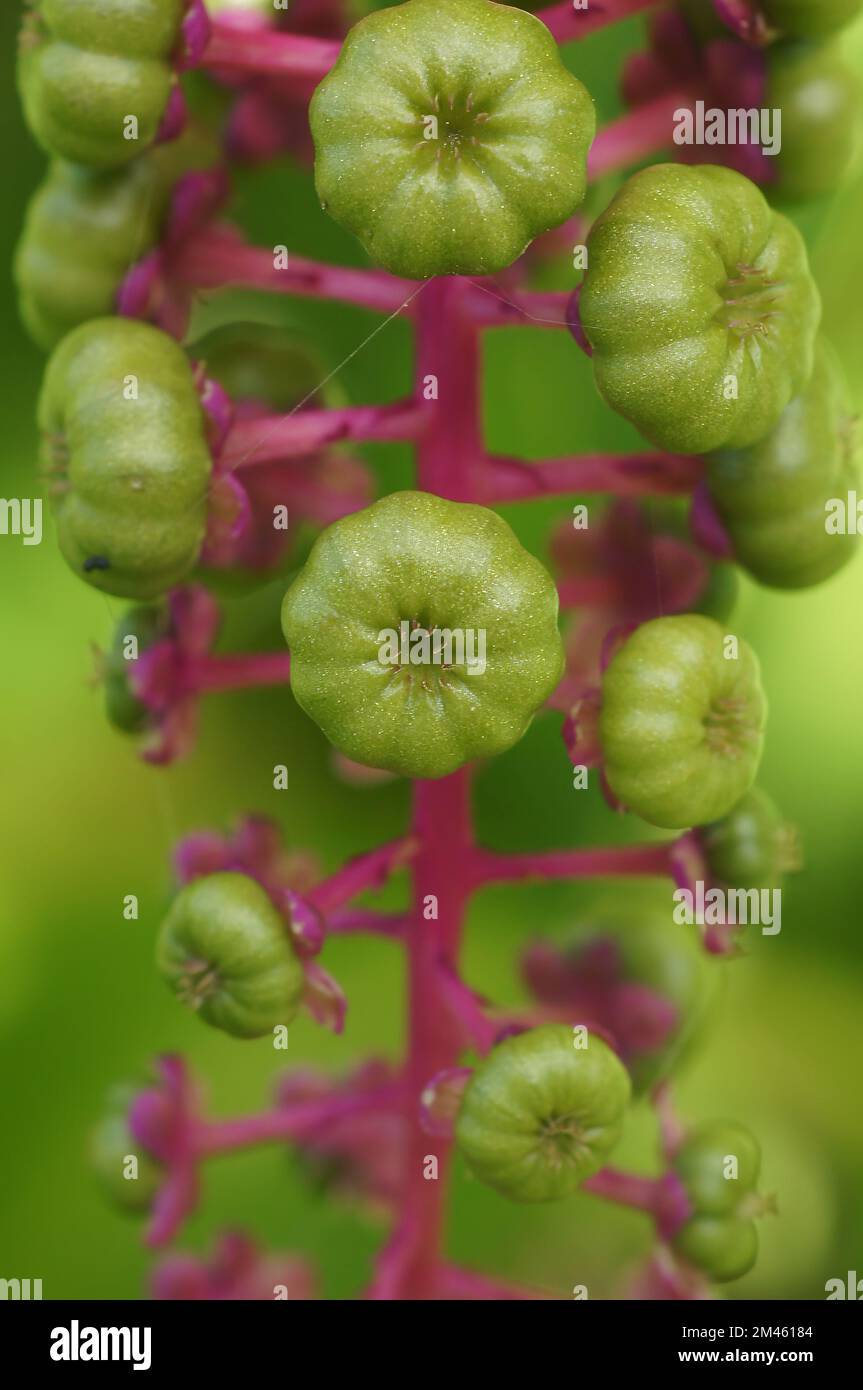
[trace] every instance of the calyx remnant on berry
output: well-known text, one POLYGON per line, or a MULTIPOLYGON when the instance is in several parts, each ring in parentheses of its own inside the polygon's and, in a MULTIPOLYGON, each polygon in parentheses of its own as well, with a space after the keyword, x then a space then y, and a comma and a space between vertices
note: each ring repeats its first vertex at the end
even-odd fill
POLYGON ((337 748, 359 763, 421 778, 442 777, 474 758, 500 753, 518 741, 561 676, 564 657, 557 625, 558 601, 553 580, 497 514, 481 506, 452 502, 427 493, 401 491, 333 524, 319 537, 303 570, 285 596, 281 622, 292 656, 291 687, 298 701, 337 748))
POLYGON ((287 925, 263 888, 253 879, 241 873, 220 872, 192 881, 178 893, 161 929, 157 947, 157 966, 179 1000, 198 1013, 204 1021, 237 1037, 252 1038, 271 1033, 276 1026, 289 1024, 297 1012, 304 987, 304 972, 293 945, 287 925))
POLYGON ((585 1179, 597 1172, 620 1137, 623 1119, 630 1097, 630 1083, 625 1068, 606 1043, 591 1033, 584 1048, 577 1046, 573 1028, 563 1025, 545 1025, 502 1041, 477 1068, 466 1089, 456 1125, 457 1140, 474 1175, 512 1200, 526 1202, 549 1201, 572 1194, 585 1179))
POLYGON ((318 88, 309 111, 316 152, 316 186, 324 208, 358 237, 374 261, 393 272, 418 279, 443 274, 479 275, 498 271, 513 262, 536 235, 562 223, 581 204, 586 188, 586 157, 596 128, 592 100, 582 84, 565 69, 548 29, 531 14, 486 0, 411 0, 368 16, 350 31, 335 67, 318 88))
POLYGON ((758 660, 745 642, 727 633, 712 619, 693 614, 658 618, 639 627, 615 654, 603 676, 600 734, 607 778, 613 792, 624 804, 652 824, 666 828, 683 828, 720 819, 740 800, 754 780, 761 757, 766 704, 761 687, 758 660))

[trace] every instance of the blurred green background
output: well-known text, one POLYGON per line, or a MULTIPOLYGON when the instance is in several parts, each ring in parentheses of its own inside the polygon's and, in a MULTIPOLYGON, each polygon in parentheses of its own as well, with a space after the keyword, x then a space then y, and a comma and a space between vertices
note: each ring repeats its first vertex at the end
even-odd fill
MULTIPOLYGON (((48 524, 41 548, 0 537, 3 690, 0 696, 0 1048, 0 1277, 42 1278, 45 1297, 141 1297, 150 1264, 134 1222, 106 1208, 83 1160, 87 1132, 112 1082, 142 1076, 155 1053, 181 1050, 207 1087, 213 1114, 241 1113, 265 1105, 281 1062, 267 1042, 240 1044, 205 1028, 176 1006, 152 968, 154 934, 170 894, 169 859, 174 838, 195 827, 223 827, 247 809, 278 817, 290 843, 315 848, 328 868, 405 826, 409 789, 402 783, 358 791, 334 779, 322 737, 282 691, 210 698, 194 756, 169 772, 147 768, 106 724, 91 678, 91 644, 106 644, 122 606, 77 583, 60 560, 48 524), (273 764, 290 768, 290 791, 272 791, 273 764), (121 902, 131 892, 140 898, 140 920, 124 921, 121 902)), ((781 937, 752 939, 746 959, 718 967, 719 1006, 679 1085, 680 1107, 693 1119, 728 1113, 753 1126, 765 1146, 765 1189, 778 1192, 779 1216, 762 1222, 762 1256, 754 1272, 727 1292, 732 1298, 823 1298, 825 1280, 863 1267, 861 1052, 860 817, 863 564, 858 563, 821 589, 787 597, 747 588, 736 627, 759 651, 772 708, 762 781, 802 832, 808 866, 786 889, 781 937)), ((559 1291, 587 1283, 592 1297, 611 1297, 650 1242, 645 1220, 584 1196, 550 1209, 518 1209, 456 1169, 449 1245, 456 1259, 559 1291)), ((284 1151, 274 1147, 212 1163, 201 1208, 182 1241, 202 1251, 224 1225, 243 1225, 273 1248, 305 1252, 318 1262, 325 1296, 348 1299, 360 1291, 385 1230, 367 1215, 311 1194, 284 1151)), ((585 359, 563 334, 523 329, 487 335, 487 433, 491 449, 533 457, 637 445, 637 436, 599 403, 585 359)), ((483 770, 477 781, 477 817, 484 839, 502 848, 582 845, 641 836, 644 828, 616 821, 596 793, 574 793, 556 718, 547 715, 512 752, 483 770)), ((402 964, 395 946, 351 938, 328 945, 325 960, 350 995, 349 1023, 339 1039, 302 1020, 291 1029, 290 1065, 343 1069, 370 1051, 397 1057, 403 1030, 402 964)), ((503 1003, 521 998, 515 963, 519 945, 538 932, 561 936, 587 906, 621 897, 614 884, 504 888, 478 898, 470 915, 464 962, 470 984, 503 1003)), ((862 402, 863 183, 801 216, 824 297, 826 324, 862 402)), ((357 246, 318 211, 308 176, 286 166, 239 178, 234 211, 252 238, 316 257, 362 263, 357 246)), ((3 280, 3 495, 36 496, 34 407, 43 360, 20 332, 9 275, 3 280)), ((25 203, 44 165, 23 129, 11 74, 0 91, 0 120, 7 131, 1 262, 8 267, 25 203)), ((408 329, 396 322, 349 362, 339 379, 352 400, 383 400, 406 390, 412 370, 408 329)), ((282 301, 273 308, 277 321, 301 325, 333 364, 344 359, 375 325, 373 317, 346 307, 282 301)), ((622 54, 638 44, 642 26, 634 21, 569 51, 568 62, 589 87, 605 120, 617 112, 615 78, 622 54)), ((229 607, 223 647, 279 648, 279 585, 229 607)), ((651 1170, 652 1118, 644 1105, 634 1111, 616 1163, 651 1170)), ((569 512, 560 499, 518 509, 517 528, 540 555, 550 524, 569 512)), ((370 449, 384 491, 411 478, 405 450, 370 449)), ((13 55, 18 6, 0 14, 0 49, 13 55)), ((846 40, 863 65, 863 25, 846 40)), ((627 893, 646 901, 655 891, 638 886, 627 893)))

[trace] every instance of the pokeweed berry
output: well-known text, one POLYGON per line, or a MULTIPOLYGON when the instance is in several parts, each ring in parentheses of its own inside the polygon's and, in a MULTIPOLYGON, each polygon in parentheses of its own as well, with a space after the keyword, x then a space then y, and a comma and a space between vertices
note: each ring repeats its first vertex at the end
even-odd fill
POLYGON ((127 655, 130 638, 135 638, 139 654, 168 635, 170 628, 170 616, 166 606, 158 604, 135 605, 127 611, 117 625, 112 644, 105 657, 103 675, 106 714, 110 723, 121 732, 135 734, 144 732, 152 717, 151 712, 134 693, 129 681, 129 675, 135 664, 127 655))
POLYGON ((784 822, 770 797, 760 787, 754 786, 724 818, 700 829, 698 836, 712 880, 730 887, 746 889, 771 889, 780 886, 785 873, 798 867, 796 831, 784 822))
POLYGON ((641 171, 626 182, 588 236, 589 268, 580 294, 581 323, 592 347, 596 382, 606 401, 660 447, 695 455, 722 447, 745 447, 764 437, 774 426, 793 395, 804 388, 811 374, 821 308, 819 293, 810 274, 804 240, 791 222, 771 209, 759 189, 741 174, 715 165, 683 166, 663 163, 641 171))
POLYGON ((412 0, 367 16, 349 32, 336 65, 319 86, 309 109, 315 148, 315 182, 323 208, 358 237, 373 260, 394 273, 420 279, 443 274, 483 275, 510 265, 537 235, 565 221, 581 203, 586 189, 586 156, 595 132, 595 112, 588 91, 562 65, 557 46, 545 25, 527 12, 485 0, 412 0))
POLYGON ((157 945, 157 966, 178 999, 196 1011, 205 1022, 239 1038, 257 1038, 271 1032, 276 1026, 289 1024, 297 1013, 304 985, 304 973, 282 917, 261 885, 243 873, 221 872, 191 881, 179 892, 161 928, 157 945))
POLYGON ((319 386, 328 374, 304 342, 292 339, 283 328, 265 323, 226 323, 210 331, 190 347, 191 357, 203 363, 208 377, 218 382, 234 402, 242 402, 245 410, 252 404, 259 408, 286 413, 305 403, 313 405, 336 403, 329 388, 319 386))
POLYGON ((291 686, 299 703, 336 747, 356 762, 413 777, 438 779, 474 758, 498 754, 517 742, 562 675, 563 649, 557 626, 558 592, 544 567, 522 547, 508 525, 492 511, 477 505, 455 503, 428 493, 397 492, 333 524, 316 540, 306 564, 284 598, 281 623, 292 655, 291 686))
POLYGON ((205 536, 208 492, 212 461, 205 434, 205 423, 192 371, 183 351, 173 339, 150 325, 120 318, 97 320, 77 328, 62 341, 48 362, 39 404, 43 463, 51 478, 52 499, 61 551, 74 571, 97 589, 136 600, 154 598, 181 580, 195 564, 205 536))
POLYGON ((48 153, 93 168, 115 168, 131 162, 156 139, 175 83, 171 60, 179 38, 187 0, 74 0, 37 0, 24 22, 20 41, 18 75, 25 115, 33 135, 48 153))
POLYGON ((114 311, 117 292, 129 268, 158 242, 173 185, 183 172, 210 165, 213 153, 206 138, 192 127, 176 141, 153 148, 129 166, 115 171, 93 171, 56 159, 27 208, 24 229, 15 254, 14 275, 18 287, 20 315, 27 330, 38 345, 49 351, 73 328, 89 320, 109 315, 114 311))
POLYGON ((565 1025, 545 1025, 503 1040, 478 1066, 466 1088, 456 1123, 456 1138, 472 1172, 480 1180, 512 1200, 523 1202, 549 1201, 572 1194, 584 1180, 599 1171, 620 1136, 623 1119, 630 1097, 630 1078, 615 1053, 598 1037, 590 1033, 586 1047, 578 1047, 572 1029, 565 1025))
POLYGON ((758 1240, 753 1218, 764 1209, 756 1190, 761 1162, 760 1146, 750 1132, 743 1127, 729 1122, 714 1122, 701 1127, 687 1138, 675 1156, 673 1168, 682 1182, 694 1213, 674 1236, 673 1245, 677 1252, 716 1282, 726 1282, 740 1277, 752 1267, 757 1256, 758 1240))
POLYGON ((785 42, 775 45, 768 53, 768 75, 765 105, 782 111, 782 147, 775 160, 775 184, 770 188, 791 199, 809 199, 832 193, 840 187, 859 160, 863 139, 863 97, 858 76, 844 59, 839 45, 785 42))
POLYGON ((797 589, 820 583, 840 570, 855 554, 858 540, 854 528, 829 529, 828 505, 833 498, 844 502, 858 484, 853 412, 841 368, 830 346, 820 339, 813 374, 806 388, 789 403, 772 433, 747 450, 724 449, 708 457, 706 478, 710 494, 733 544, 736 560, 761 583, 781 589, 797 589))
POLYGON ((726 633, 715 620, 690 614, 658 618, 640 626, 615 653, 603 676, 599 728, 607 781, 618 800, 653 825, 678 829, 714 821, 725 815, 753 784, 761 757, 766 709, 756 656, 745 642, 726 633))
POLYGON ((90 1163, 106 1195, 116 1207, 131 1212, 143 1212, 148 1210, 163 1178, 163 1166, 134 1139, 130 1132, 126 1116, 136 1093, 132 1086, 119 1086, 112 1089, 106 1112, 91 1133, 88 1146, 90 1163))

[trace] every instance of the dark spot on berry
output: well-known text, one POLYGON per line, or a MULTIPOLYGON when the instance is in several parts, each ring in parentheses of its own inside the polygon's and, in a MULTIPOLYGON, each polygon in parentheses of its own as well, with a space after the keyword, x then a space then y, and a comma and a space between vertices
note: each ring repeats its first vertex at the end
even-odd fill
POLYGON ((106 570, 110 569, 110 563, 107 557, 99 555, 94 555, 87 558, 83 564, 83 569, 86 574, 97 570, 106 570))

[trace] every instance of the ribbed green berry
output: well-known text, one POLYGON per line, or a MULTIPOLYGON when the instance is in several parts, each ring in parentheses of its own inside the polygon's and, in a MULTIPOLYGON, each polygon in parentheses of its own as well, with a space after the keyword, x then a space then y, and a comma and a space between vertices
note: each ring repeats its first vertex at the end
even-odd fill
POLYGON ((861 0, 759 0, 759 7, 771 27, 788 36, 811 39, 819 39, 835 32, 849 24, 861 13, 861 0))
POLYGON ((49 351, 78 324, 113 313, 118 289, 130 268, 158 242, 173 185, 181 174, 193 168, 207 167, 212 161, 210 142, 192 127, 179 140, 153 148, 126 168, 114 171, 93 171, 56 159, 28 206, 23 232, 15 253, 14 270, 22 322, 38 345, 49 351))
POLYGON ((843 58, 838 44, 811 44, 788 42, 775 45, 767 54, 768 76, 765 105, 782 111, 782 147, 772 164, 777 179, 769 188, 790 199, 809 199, 836 192, 859 163, 863 144, 863 93, 858 75, 843 58))
POLYGON ((456 1125, 456 1139, 475 1177, 515 1202, 551 1201, 572 1194, 584 1180, 598 1171, 619 1139, 630 1094, 630 1082, 625 1068, 607 1045, 591 1033, 586 1047, 577 1047, 573 1030, 565 1025, 546 1025, 504 1040, 477 1067, 465 1091, 456 1125))
POLYGON ((237 1037, 256 1038, 272 1032, 276 1026, 289 1024, 296 1015, 304 988, 304 973, 289 935, 289 928, 260 884, 243 874, 225 872, 194 880, 179 892, 161 928, 157 945, 157 966, 176 996, 209 1024, 237 1037))
POLYGON ((694 1213, 676 1235, 672 1243, 676 1251, 716 1282, 724 1282, 741 1277, 753 1266, 757 1255, 758 1239, 752 1217, 760 1213, 763 1205, 756 1192, 761 1163, 760 1147, 752 1134, 742 1126, 729 1122, 712 1122, 702 1126, 687 1138, 675 1156, 673 1168, 683 1185, 694 1213))
POLYGON ((648 822, 664 828, 683 828, 715 821, 728 812, 753 784, 761 757, 766 709, 756 656, 743 640, 729 637, 715 620, 694 614, 658 618, 640 626, 614 655, 603 676, 600 736, 607 779, 617 799, 648 822))
POLYGON ((115 1087, 110 1094, 107 1112, 92 1131, 89 1140, 89 1160, 106 1195, 116 1207, 135 1213, 148 1210, 164 1176, 164 1168, 131 1136, 126 1116, 135 1094, 134 1087, 115 1087), (132 1176, 136 1169, 129 1159, 135 1160, 138 1176, 132 1176))
POLYGON ((169 620, 166 608, 157 604, 135 606, 127 610, 117 625, 111 647, 105 657, 104 682, 106 713, 110 723, 121 732, 132 734, 141 732, 147 725, 151 717, 150 710, 134 695, 129 678, 136 661, 126 656, 130 637, 135 639, 139 655, 168 634, 169 620))
POLYGON ((316 541, 306 564, 284 599, 281 624, 292 655, 291 686, 298 702, 336 747, 356 762, 419 778, 440 778, 475 758, 501 753, 518 741, 562 675, 563 653, 557 625, 558 595, 548 572, 521 545, 507 524, 491 510, 419 492, 400 492, 331 525, 316 541))
POLYGON ((26 117, 33 135, 49 154, 92 168, 116 168, 136 158, 153 142, 158 132, 175 79, 171 63, 186 7, 185 0, 35 0, 24 22, 20 42, 18 77, 26 117))
POLYGON ((709 457, 706 476, 711 496, 733 543, 737 560, 760 582, 781 589, 803 588, 822 582, 843 567, 856 552, 858 538, 852 526, 847 534, 833 534, 827 530, 827 503, 833 498, 844 500, 859 484, 853 414, 841 369, 830 347, 821 339, 812 377, 806 388, 790 402, 771 434, 746 450, 723 450, 709 457))
POLYGON ((74 571, 97 589, 136 600, 154 598, 181 580, 195 564, 206 530, 208 488, 212 464, 199 397, 188 360, 174 339, 142 322, 120 318, 95 320, 74 330, 58 346, 47 365, 39 406, 43 464, 49 473, 61 551, 74 571))
POLYGON ((771 209, 759 189, 741 174, 713 165, 690 167, 662 163, 631 176, 596 223, 588 239, 589 266, 581 292, 580 311, 583 328, 592 346, 596 382, 606 401, 660 447, 690 454, 751 445, 772 430, 789 401, 810 379, 821 307, 819 294, 809 270, 804 240, 791 222, 771 209))
POLYGON ((722 819, 701 828, 699 840, 704 852, 711 879, 732 888, 751 889, 772 889, 780 886, 785 873, 796 866, 795 833, 782 819, 773 802, 761 788, 754 786, 722 819))
POLYGON ((397 274, 418 278, 449 274, 483 275, 510 265, 538 234, 565 221, 581 203, 586 189, 586 158, 595 130, 595 113, 589 93, 562 65, 557 46, 545 25, 527 12, 486 0, 412 0, 367 16, 350 31, 335 66, 316 90, 309 112, 316 153, 315 180, 323 207, 360 239, 373 261, 397 274))

